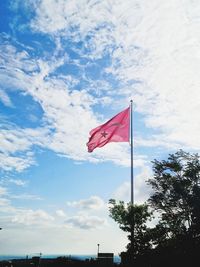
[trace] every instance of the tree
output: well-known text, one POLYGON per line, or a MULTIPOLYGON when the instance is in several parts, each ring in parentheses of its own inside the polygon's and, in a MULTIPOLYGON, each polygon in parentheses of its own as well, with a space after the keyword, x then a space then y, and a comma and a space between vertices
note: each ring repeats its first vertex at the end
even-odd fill
POLYGON ((188 233, 192 234, 192 237, 197 237, 200 233, 200 183, 200 163, 198 154, 190 154, 180 150, 174 154, 170 154, 167 160, 160 161, 156 160, 153 161, 154 178, 148 180, 148 184, 152 186, 154 192, 149 199, 149 204, 157 211, 161 214, 160 224, 168 230, 168 238, 176 237, 188 233))
POLYGON ((173 154, 169 154, 168 160, 155 160, 152 162, 154 175, 146 182, 152 187, 153 192, 147 203, 140 205, 133 205, 130 203, 126 204, 122 201, 117 202, 114 200, 110 200, 110 215, 119 225, 122 230, 129 233, 128 236, 130 242, 127 246, 127 253, 134 256, 134 266, 188 266, 191 259, 198 259, 200 248, 200 158, 198 154, 191 154, 180 150, 173 154), (147 226, 153 215, 149 210, 159 215, 157 224, 151 228, 147 226))
POLYGON ((126 204, 122 201, 117 202, 113 199, 109 200, 110 207, 109 209, 110 213, 110 217, 114 219, 118 223, 120 228, 124 231, 129 233, 128 236, 129 242, 127 246, 127 251, 130 256, 135 259, 144 254, 149 250, 150 250, 151 246, 149 231, 150 230, 147 226, 147 221, 151 220, 152 216, 152 212, 149 212, 147 204, 139 205, 133 205, 130 203, 126 204))

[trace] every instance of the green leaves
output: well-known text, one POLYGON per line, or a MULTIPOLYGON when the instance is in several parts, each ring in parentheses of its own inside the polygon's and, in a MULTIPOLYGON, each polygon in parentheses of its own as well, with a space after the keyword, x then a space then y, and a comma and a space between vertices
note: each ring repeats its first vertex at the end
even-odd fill
POLYGON ((110 217, 114 219, 119 225, 120 229, 124 231, 129 233, 128 237, 131 242, 127 245, 128 250, 133 250, 133 246, 134 247, 134 251, 136 255, 143 253, 143 252, 151 247, 150 240, 149 229, 147 226, 147 222, 151 220, 152 216, 152 213, 148 210, 148 206, 146 204, 140 205, 133 205, 130 203, 125 204, 123 201, 116 202, 116 201, 112 199, 109 201, 110 207, 109 209, 110 213, 110 217), (133 240, 132 236, 134 236, 133 240))

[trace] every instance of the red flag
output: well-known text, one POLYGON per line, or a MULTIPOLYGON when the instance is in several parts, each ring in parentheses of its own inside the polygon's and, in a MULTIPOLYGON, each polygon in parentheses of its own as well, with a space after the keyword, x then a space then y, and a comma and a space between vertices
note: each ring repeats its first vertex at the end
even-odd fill
POLYGON ((102 147, 108 143, 111 142, 129 142, 129 133, 130 127, 129 129, 130 121, 130 107, 129 107, 112 118, 107 122, 102 125, 99 126, 90 131, 90 136, 89 140, 87 144, 88 148, 88 152, 92 152, 96 147, 102 147))

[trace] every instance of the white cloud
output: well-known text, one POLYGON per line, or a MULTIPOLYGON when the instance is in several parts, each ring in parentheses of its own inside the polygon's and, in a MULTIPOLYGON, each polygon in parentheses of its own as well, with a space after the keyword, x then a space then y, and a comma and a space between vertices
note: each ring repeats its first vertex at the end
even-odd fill
POLYGON ((170 141, 167 134, 160 134, 156 135, 152 135, 149 137, 143 138, 138 136, 135 141, 135 146, 138 147, 147 147, 145 148, 151 147, 164 148, 170 150, 177 150, 181 148, 182 144, 181 142, 177 141, 170 141))
POLYGON ((22 186, 23 188, 26 184, 27 186, 28 181, 23 180, 19 179, 15 179, 9 178, 11 179, 5 180, 8 182, 14 184, 18 186, 22 186))
POLYGON ((62 218, 66 218, 66 215, 64 211, 62 210, 56 210, 56 215, 62 218))
POLYGON ((13 211, 13 207, 11 206, 11 202, 9 198, 10 193, 7 187, 1 186, 0 187, 0 201, 1 213, 5 213, 4 212, 6 213, 12 211, 13 211))
POLYGON ((1 242, 0 246, 2 254, 8 254, 12 255, 13 250, 16 254, 34 256, 39 254, 32 254, 34 253, 51 254, 67 255, 71 255, 76 254, 80 252, 86 255, 96 255, 97 249, 97 244, 100 243, 100 252, 113 252, 116 256, 120 252, 124 250, 127 242, 126 234, 118 228, 115 224, 114 227, 106 226, 90 230, 81 229, 76 227, 76 228, 71 227, 69 232, 69 228, 62 227, 58 226, 53 227, 46 225, 40 228, 33 225, 30 227, 26 227, 22 224, 18 224, 13 228, 8 228, 6 224, 1 233, 1 242))
POLYGON ((33 158, 27 154, 22 156, 23 157, 12 156, 5 154, 0 153, 0 168, 7 171, 11 171, 15 170, 19 172, 24 170, 26 168, 34 164, 35 162, 33 158))
MULTIPOLYGON (((147 145, 156 147, 160 144, 165 147, 186 147, 199 150, 200 144, 198 134, 200 127, 198 122, 200 101, 198 71, 200 62, 199 57, 199 41, 200 37, 198 29, 200 22, 197 18, 196 13, 200 8, 200 4, 196 2, 191 4, 189 0, 171 0, 165 3, 160 3, 156 0, 151 1, 151 5, 147 0, 137 1, 108 0, 94 2, 82 1, 75 1, 68 3, 62 0, 48 2, 47 0, 41 0, 31 6, 36 10, 36 15, 31 22, 31 29, 52 35, 56 45, 55 54, 50 58, 33 60, 25 48, 20 51, 12 45, 7 42, 1 46, 2 61, 1 78, 3 86, 1 90, 5 96, 5 88, 11 88, 23 91, 32 96, 35 101, 40 104, 44 112, 42 120, 46 122, 44 127, 46 132, 43 136, 37 128, 38 136, 32 136, 30 140, 25 137, 25 133, 31 136, 30 129, 23 131, 18 128, 18 133, 10 132, 11 140, 5 138, 7 131, 3 136, 3 149, 9 152, 26 151, 34 144, 51 149, 59 154, 75 160, 89 160, 94 162, 110 160, 118 164, 129 166, 129 149, 123 144, 109 144, 105 149, 97 150, 92 154, 88 155, 86 149, 86 144, 89 130, 102 122, 103 118, 99 119, 92 109, 93 105, 99 102, 102 96, 93 97, 97 84, 94 87, 95 82, 87 80, 89 89, 75 90, 73 86, 78 83, 78 79, 69 75, 63 78, 52 74, 61 66, 70 61, 69 55, 58 56, 58 51, 63 51, 61 39, 69 38, 73 42, 80 40, 84 41, 84 46, 78 50, 80 56, 93 59, 104 56, 107 51, 111 58, 111 64, 103 70, 114 74, 121 83, 121 89, 114 91, 108 81, 107 90, 98 89, 106 94, 103 99, 105 103, 114 105, 112 98, 113 92, 121 98, 117 103, 127 101, 133 95, 135 111, 144 114, 144 121, 146 126, 158 130, 158 134, 153 136, 152 141, 141 142, 141 138, 135 141, 140 146, 147 145), (49 129, 55 130, 51 133, 49 129)), ((4 165, 6 170, 22 170, 34 163, 34 159, 27 160, 11 155, 7 155, 4 150, 4 165)), ((87 76, 85 66, 82 66, 82 79, 87 76)), ((141 158, 137 166, 142 166, 141 158)), ((80 63, 77 59, 76 65, 80 67, 80 63)), ((4 98, 4 102, 9 100, 4 98)), ((10 93, 6 92, 7 97, 10 93)))
POLYGON ((8 191, 6 187, 4 187, 0 186, 0 196, 3 196, 8 194, 8 191))
POLYGON ((28 128, 23 129, 19 127, 7 124, 9 125, 3 125, 1 130, 0 137, 0 168, 5 169, 3 170, 10 171, 15 170, 19 172, 22 171, 32 165, 35 164, 34 153, 31 149, 33 145, 43 146, 45 142, 49 143, 49 132, 48 128, 38 128, 34 129, 28 128))
POLYGON ((0 89, 0 101, 2 101, 2 102, 5 106, 12 107, 13 107, 13 105, 9 97, 4 91, 0 89))
MULTIPOLYGON (((10 205, 10 201, 6 198, 4 198, 0 197, 0 204, 1 208, 4 207, 6 207, 10 205)), ((1 211, 2 211, 2 210, 1 209, 1 211)))
POLYGON ((135 202, 139 204, 141 204, 145 202, 149 197, 151 193, 151 189, 147 183, 146 183, 148 179, 150 179, 152 176, 152 172, 150 168, 151 167, 144 167, 140 170, 142 171, 135 177, 134 187, 135 185, 134 191, 135 189, 135 202))
POLYGON ((22 224, 27 226, 34 225, 38 225, 40 226, 45 225, 50 223, 55 220, 54 219, 53 217, 43 210, 39 209, 38 210, 34 210, 28 209, 30 210, 18 210, 17 214, 12 218, 12 223, 17 223, 22 224))
MULTIPOLYGON (((147 184, 146 181, 151 178, 152 174, 150 168, 148 167, 143 166, 140 173, 134 176, 134 185, 133 189, 134 199, 134 203, 139 204, 145 203, 144 202, 148 199, 150 195, 151 189, 147 184)), ((117 200, 121 200, 123 201, 130 202, 131 198, 131 181, 126 181, 117 188, 113 194, 113 198, 117 200)))
POLYGON ((29 151, 31 147, 33 144, 42 145, 42 143, 45 138, 48 139, 48 133, 49 135, 48 129, 40 128, 32 129, 30 128, 22 129, 19 127, 15 127, 7 125, 5 129, 1 129, 0 137, 1 139, 0 148, 3 154, 7 153, 12 154, 21 151, 21 152, 25 151, 29 151))
POLYGON ((31 194, 24 193, 24 194, 15 195, 15 194, 10 195, 10 198, 15 199, 31 200, 41 200, 43 199, 39 196, 31 194))
MULTIPOLYGON (((39 68, 35 71, 27 74, 22 68, 20 63, 16 64, 17 67, 13 68, 10 66, 9 71, 1 70, 2 79, 2 83, 5 88, 11 87, 16 90, 19 88, 33 97, 33 100, 40 104, 44 113, 42 120, 44 127, 33 129, 28 128, 22 129, 16 126, 11 126, 1 130, 1 149, 3 153, 1 156, 3 160, 1 167, 7 170, 11 170, 15 169, 20 171, 34 163, 33 157, 19 157, 19 152, 27 153, 31 149, 34 144, 46 148, 48 148, 64 156, 77 160, 103 161, 110 160, 119 164, 127 164, 128 152, 128 148, 120 144, 115 144, 116 150, 114 154, 111 149, 105 149, 105 153, 101 157, 101 152, 96 154, 88 154, 86 146, 88 139, 90 130, 102 122, 96 116, 90 107, 97 102, 93 96, 84 89, 80 91, 69 89, 63 79, 56 78, 46 78, 58 67, 64 63, 64 59, 52 59, 48 61, 39 60, 35 62, 30 59, 32 65, 34 64, 39 68), (18 153, 17 158, 13 153, 18 153), (121 160, 122 156, 124 160, 121 160)), ((25 59, 19 56, 15 48, 11 46, 6 51, 11 53, 7 55, 7 62, 12 61, 13 56, 20 61, 25 59)))
MULTIPOLYGON (((101 56, 107 51, 112 51, 112 65, 107 70, 115 75, 124 85, 121 94, 128 98, 132 95, 138 112, 145 114, 145 122, 148 127, 157 128, 161 134, 165 133, 166 141, 196 149, 200 148, 198 134, 200 127, 198 122, 199 114, 199 99, 200 101, 198 71, 200 64, 199 43, 200 37, 199 30, 200 22, 197 15, 200 8, 200 3, 196 1, 171 0, 166 2, 150 1, 146 0, 138 1, 98 1, 91 3, 84 1, 74 1, 69 4, 63 1, 53 1, 48 6, 46 0, 42 0, 36 9, 36 16, 32 22, 32 27, 48 34, 66 34, 74 40, 80 39, 85 41, 85 46, 90 48, 89 52, 93 58, 101 56), (131 85, 123 92, 126 82, 137 81, 131 85), (70 35, 72 27, 76 27, 76 32, 70 35), (90 41, 86 41, 86 36, 90 36, 90 41), (58 11, 55 16, 54 9, 58 11)), ((158 142, 162 136, 157 135, 158 142)))
POLYGON ((125 182, 119 186, 115 191, 113 194, 113 198, 117 200, 120 200, 129 202, 130 200, 130 195, 131 197, 130 190, 131 190, 130 187, 130 185, 131 187, 130 182, 125 182))
POLYGON ((104 202, 100 197, 96 196, 91 196, 91 197, 87 199, 83 199, 78 201, 70 202, 67 203, 68 206, 77 207, 75 208, 90 210, 97 210, 103 208, 105 203, 104 202))
POLYGON ((106 225, 106 220, 104 218, 96 217, 98 216, 94 216, 84 215, 83 214, 79 215, 73 216, 69 218, 65 221, 68 224, 74 226, 72 227, 77 227, 79 228, 88 230, 93 229, 100 227, 102 227, 105 223, 106 225))

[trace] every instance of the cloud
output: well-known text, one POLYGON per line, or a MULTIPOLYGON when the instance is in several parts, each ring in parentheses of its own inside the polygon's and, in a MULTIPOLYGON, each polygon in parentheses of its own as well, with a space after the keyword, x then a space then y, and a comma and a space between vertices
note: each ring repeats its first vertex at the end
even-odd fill
POLYGON ((131 197, 130 190, 130 182, 125 182, 119 186, 115 191, 113 195, 113 198, 119 200, 125 201, 125 200, 129 202, 130 200, 130 195, 131 197))
POLYGON ((75 227, 88 230, 93 229, 100 227, 102 227, 106 222, 106 220, 102 218, 95 216, 83 215, 83 214, 81 215, 73 216, 67 219, 65 222, 66 223, 74 227, 75 227))
MULTIPOLYGON (((133 189, 134 199, 134 203, 139 204, 143 204, 149 198, 151 191, 151 190, 147 184, 146 185, 146 181, 152 176, 152 173, 149 167, 147 167, 143 166, 140 171, 140 173, 134 176, 134 185, 133 189)), ((113 194, 113 198, 117 200, 121 200, 123 201, 130 202, 131 196, 131 181, 126 181, 117 188, 113 194)))
MULTIPOLYGON (((7 132, 3 135, 4 141, 3 148, 11 153, 19 151, 27 151, 35 145, 50 149, 61 155, 75 160, 97 162, 110 160, 117 164, 129 166, 129 148, 123 144, 110 144, 89 156, 86 150, 86 144, 89 130, 106 120, 95 113, 94 105, 102 101, 103 105, 111 105, 116 111, 133 96, 134 102, 134 113, 144 114, 144 127, 158 131, 152 138, 145 138, 136 137, 136 143, 138 147, 146 145, 150 147, 156 147, 160 146, 172 148, 186 147, 193 149, 200 149, 198 134, 200 127, 198 121, 199 115, 199 83, 197 70, 200 63, 199 58, 199 37, 198 27, 199 23, 195 12, 200 8, 200 3, 185 1, 180 7, 180 0, 171 0, 166 3, 159 3, 155 0, 149 4, 147 0, 137 1, 98 1, 94 2, 82 1, 75 1, 68 3, 61 0, 53 1, 42 0, 30 3, 35 12, 30 23, 31 30, 44 33, 55 43, 54 53, 33 59, 30 52, 30 48, 15 43, 7 38, 1 45, 2 67, 0 75, 5 103, 9 104, 9 92, 10 88, 32 96, 34 102, 41 106, 44 113, 41 121, 46 132, 42 134, 42 128, 37 129, 38 135, 27 139, 31 129, 24 131, 18 127, 16 133, 12 133, 11 142, 5 138, 7 132), (102 66, 99 80, 89 77, 89 67, 98 65, 95 60, 99 58, 106 59, 107 64, 102 66), (79 76, 65 74, 57 75, 58 69, 66 64, 73 64, 80 71, 79 76), (78 59, 73 59, 65 51, 64 45, 67 41, 73 42, 78 59), (109 75, 115 80, 117 87, 113 86, 107 76, 109 75), (79 41, 83 43, 81 47, 76 46, 79 41)), ((4 153, 5 170, 16 170, 20 171, 34 163, 33 157, 27 161, 22 157, 4 153)), ((137 166, 142 166, 144 162, 139 158, 136 162, 137 166)))
POLYGON ((8 95, 2 90, 0 90, 0 102, 1 100, 4 105, 9 107, 13 107, 13 105, 8 95))
POLYGON ((145 202, 149 197, 152 191, 151 190, 151 189, 147 183, 146 183, 148 179, 150 179, 152 176, 152 172, 149 166, 142 168, 140 173, 136 176, 135 181, 135 189, 134 187, 135 193, 135 199, 136 203, 141 204, 145 202))
POLYGON ((23 129, 22 128, 13 126, 8 124, 9 125, 2 126, 1 132, 0 134, 1 142, 1 146, 0 151, 5 154, 13 154, 17 152, 24 152, 29 151, 31 147, 33 144, 42 145, 42 141, 46 138, 48 138, 48 131, 47 129, 39 128, 33 129, 29 128, 23 129))
POLYGON ((8 199, 9 193, 9 191, 7 187, 0 186, 0 200, 1 212, 7 212, 7 209, 10 210, 10 200, 8 199))
POLYGON ((96 196, 91 196, 90 198, 86 199, 78 200, 80 201, 68 202, 67 205, 69 206, 85 210, 98 210, 102 208, 103 208, 105 203, 104 202, 100 197, 96 196))
POLYGON ((62 218, 66 218, 66 215, 64 211, 62 210, 56 210, 56 215, 62 218))
MULTIPOLYGON (((88 139, 89 131, 102 122, 91 108, 97 101, 87 90, 72 90, 72 84, 66 84, 66 80, 55 76, 50 76, 55 70, 65 62, 65 59, 51 57, 49 60, 35 60, 31 59, 27 52, 21 53, 12 45, 7 45, 5 50, 8 54, 4 56, 5 64, 9 65, 9 68, 0 70, 1 79, 4 89, 9 91, 10 86, 14 90, 28 94, 32 97, 33 101, 41 106, 43 113, 42 121, 43 127, 39 127, 34 129, 28 128, 22 128, 16 125, 3 125, 1 133, 1 148, 2 152, 1 156, 3 160, 1 166, 6 170, 14 170, 21 171, 34 163, 34 153, 29 157, 27 153, 31 150, 34 145, 50 149, 59 154, 75 160, 103 161, 110 160, 119 164, 126 164, 126 158, 128 158, 128 150, 121 144, 115 144, 116 151, 113 155, 112 149, 106 149, 102 157, 101 152, 91 155, 87 153, 86 143, 88 139), (29 72, 24 71, 26 63, 33 67, 29 72), (18 62, 13 63, 13 58, 18 62), (11 64, 15 64, 14 68, 11 64), (122 155, 124 160, 121 160, 122 155)), ((5 53, 2 48, 2 53, 5 53)))
POLYGON ((107 68, 107 72, 113 74, 121 83, 122 90, 118 93, 125 99, 133 97, 136 111, 145 115, 145 123, 148 128, 158 129, 159 133, 156 137, 159 142, 165 132, 167 142, 189 147, 193 149, 199 149, 200 145, 198 134, 200 127, 198 121, 199 115, 199 84, 198 71, 200 63, 199 56, 199 41, 200 37, 198 29, 200 22, 197 15, 200 5, 197 1, 189 1, 171 0, 162 4, 155 0, 151 1, 151 5, 147 0, 137 1, 98 1, 91 3, 84 1, 75 1, 69 4, 62 1, 53 1, 48 6, 44 0, 39 3, 36 12, 36 16, 32 21, 32 27, 36 30, 53 36, 57 35, 68 36, 73 40, 82 40, 85 44, 85 53, 87 48, 92 58, 103 56, 106 50, 110 52, 112 65, 107 68), (54 10, 58 11, 55 16, 54 10))
POLYGON ((20 186, 25 187, 23 186, 27 185, 28 181, 23 180, 19 179, 13 179, 11 178, 5 181, 13 184, 14 184, 18 186, 20 186))
POLYGON ((41 226, 47 224, 48 224, 53 221, 54 221, 54 218, 46 212, 45 211, 40 209, 36 210, 32 210, 31 209, 27 210, 18 210, 18 212, 12 219, 12 223, 22 224, 28 226, 33 225, 37 225, 41 226))
MULTIPOLYGON (((4 207, 6 207, 10 205, 10 201, 8 199, 0 197, 0 204, 1 208, 4 207)), ((6 210, 4 209, 2 210, 0 211, 2 211, 6 210)))
POLYGON ((52 254, 66 255, 66 250, 68 255, 72 255, 77 253, 78 251, 85 255, 96 254, 97 249, 97 245, 99 242, 101 251, 111 251, 117 255, 119 254, 119 252, 124 250, 127 242, 126 234, 117 227, 119 226, 112 227, 105 225, 101 228, 98 228, 90 230, 81 229, 76 227, 71 227, 69 230, 69 226, 65 227, 60 225, 54 226, 46 225, 43 227, 38 227, 35 225, 31 225, 31 227, 26 226, 22 224, 15 224, 15 227, 11 228, 10 226, 8 229, 8 224, 3 224, 1 219, 1 225, 3 229, 1 232, 1 252, 6 255, 8 254, 12 255, 13 251, 17 254, 22 255, 36 256, 40 251, 44 254, 52 254), (39 249, 37 248, 39 243, 39 249))
POLYGON ((43 199, 39 196, 25 193, 24 194, 14 195, 15 194, 10 195, 10 198, 15 199, 31 200, 41 200, 43 199))
POLYGON ((32 149, 33 145, 43 146, 43 144, 49 140, 49 132, 48 128, 43 128, 39 127, 34 129, 30 128, 21 128, 15 125, 11 124, 7 122, 1 125, 0 140, 0 166, 3 170, 10 171, 15 170, 20 172, 32 165, 36 163, 35 161, 34 152, 32 149))
POLYGON ((6 171, 11 171, 15 170, 19 172, 20 172, 27 168, 35 163, 34 159, 28 154, 23 155, 22 157, 12 156, 6 154, 0 153, 0 168, 1 168, 6 171))
POLYGON ((3 196, 8 194, 8 191, 6 187, 4 187, 0 186, 0 196, 3 196))

